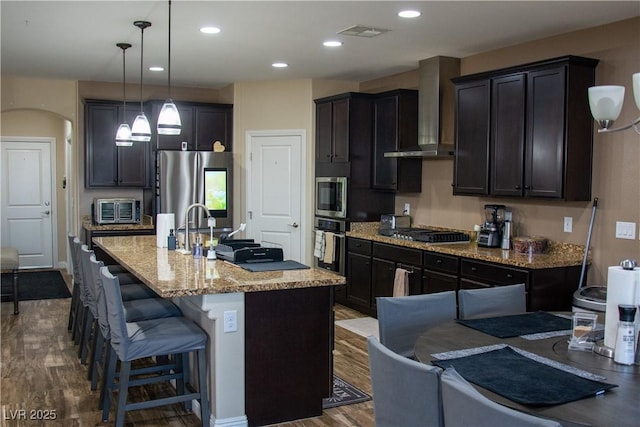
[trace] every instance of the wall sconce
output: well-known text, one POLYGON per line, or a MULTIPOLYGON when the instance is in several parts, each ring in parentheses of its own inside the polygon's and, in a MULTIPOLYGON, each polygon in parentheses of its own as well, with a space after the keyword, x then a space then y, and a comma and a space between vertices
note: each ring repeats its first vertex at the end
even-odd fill
MULTIPOLYGON (((618 86, 608 85, 606 86, 593 86, 588 89, 589 103, 592 115, 600 126, 599 133, 616 132, 632 128, 636 133, 640 134, 640 116, 629 124, 618 128, 609 128, 618 117, 621 111, 624 99, 625 90, 625 86, 618 86)), ((632 75, 633 90, 636 106, 640 111, 640 73, 636 73, 632 75)))

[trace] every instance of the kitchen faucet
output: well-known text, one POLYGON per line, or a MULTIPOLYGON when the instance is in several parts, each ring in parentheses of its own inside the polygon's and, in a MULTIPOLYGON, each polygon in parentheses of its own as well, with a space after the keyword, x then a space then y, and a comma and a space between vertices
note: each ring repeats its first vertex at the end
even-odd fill
POLYGON ((208 220, 212 218, 208 209, 204 204, 199 203, 195 203, 188 206, 185 212, 185 230, 184 249, 178 251, 183 254, 190 254, 191 252, 190 246, 189 225, 189 221, 188 219, 190 211, 194 208, 199 207, 205 210, 208 220))

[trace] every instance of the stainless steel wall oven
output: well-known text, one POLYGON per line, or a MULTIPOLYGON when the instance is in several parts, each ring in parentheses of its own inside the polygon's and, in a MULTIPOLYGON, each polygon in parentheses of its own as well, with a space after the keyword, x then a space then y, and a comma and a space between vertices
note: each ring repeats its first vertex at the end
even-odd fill
POLYGON ((314 244, 314 258, 316 267, 332 271, 344 276, 346 272, 345 264, 346 260, 346 233, 349 224, 343 220, 332 219, 316 217, 314 223, 313 240, 314 244), (332 245, 326 246, 330 238, 332 245))

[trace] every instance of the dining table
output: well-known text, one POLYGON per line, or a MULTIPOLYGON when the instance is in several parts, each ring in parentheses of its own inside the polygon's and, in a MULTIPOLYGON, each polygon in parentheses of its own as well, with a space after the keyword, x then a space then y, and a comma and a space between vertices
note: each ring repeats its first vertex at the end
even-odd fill
MULTIPOLYGON (((495 402, 532 415, 580 425, 600 426, 607 427, 636 426, 640 425, 640 365, 623 365, 615 363, 613 359, 590 351, 568 349, 572 331, 561 331, 536 337, 524 335, 500 338, 463 324, 459 321, 453 320, 442 323, 427 330, 417 339, 415 346, 415 355, 417 360, 426 364, 439 363, 437 359, 449 359, 449 355, 464 354, 466 350, 472 353, 506 345, 527 354, 537 355, 544 361, 597 376, 605 383, 616 385, 606 391, 566 403, 547 405, 531 405, 518 403, 480 386, 472 384, 480 393, 495 402)), ((555 313, 569 318, 572 313, 555 313)))

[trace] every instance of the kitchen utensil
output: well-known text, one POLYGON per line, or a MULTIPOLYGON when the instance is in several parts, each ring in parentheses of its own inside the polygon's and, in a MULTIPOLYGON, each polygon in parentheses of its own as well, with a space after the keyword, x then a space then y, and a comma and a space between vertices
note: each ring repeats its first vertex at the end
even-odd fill
POLYGON ((597 196, 593 201, 592 213, 591 217, 590 222, 586 244, 584 254, 583 260, 581 268, 581 272, 578 289, 584 286, 585 278, 586 266, 588 257, 588 253, 590 244, 595 216, 597 206, 598 202, 597 196))

